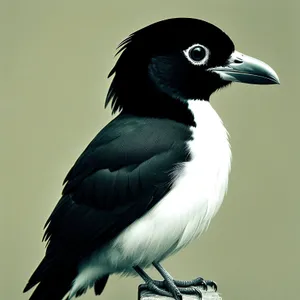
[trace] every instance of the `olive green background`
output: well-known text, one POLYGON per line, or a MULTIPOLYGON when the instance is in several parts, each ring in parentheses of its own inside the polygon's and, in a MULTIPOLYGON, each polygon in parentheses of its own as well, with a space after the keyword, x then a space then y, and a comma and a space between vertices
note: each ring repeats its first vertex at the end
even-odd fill
MULTIPOLYGON (((164 264, 173 276, 179 279, 190 279, 199 275, 217 281, 224 300, 277 299, 297 299, 299 295, 299 255, 300 249, 299 224, 299 155, 300 151, 299 130, 299 27, 299 1, 278 1, 270 0, 252 1, 232 0, 228 1, 174 0, 81 1, 1 0, 0 5, 0 126, 1 134, 0 157, 1 187, 0 228, 1 232, 0 257, 0 298, 7 300, 27 300, 30 294, 21 294, 24 285, 44 254, 44 245, 41 241, 43 225, 60 196, 62 180, 80 153, 94 136, 111 118, 110 110, 104 110, 104 100, 110 81, 106 77, 115 62, 115 49, 119 42, 132 32, 151 23, 165 18, 182 16, 202 18, 222 28, 233 40, 238 50, 262 60, 271 65, 280 76, 281 86, 260 86, 237 84, 216 93, 211 101, 230 133, 233 155, 233 163, 228 192, 223 205, 206 233, 197 241, 178 254, 168 259, 164 264)), ((140 278, 121 278, 113 275, 100 299, 135 299, 140 278)), ((83 299, 96 299, 91 290, 83 299)))

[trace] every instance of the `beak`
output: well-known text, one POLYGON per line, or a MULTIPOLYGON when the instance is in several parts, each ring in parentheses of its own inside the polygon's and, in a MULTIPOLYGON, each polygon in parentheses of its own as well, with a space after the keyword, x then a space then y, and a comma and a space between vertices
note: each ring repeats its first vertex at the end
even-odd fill
POLYGON ((230 57, 225 66, 210 68, 209 71, 219 74, 222 79, 226 81, 247 83, 250 84, 279 84, 280 82, 278 77, 276 73, 270 66, 263 62, 259 60, 249 56, 243 54, 235 50, 230 57))

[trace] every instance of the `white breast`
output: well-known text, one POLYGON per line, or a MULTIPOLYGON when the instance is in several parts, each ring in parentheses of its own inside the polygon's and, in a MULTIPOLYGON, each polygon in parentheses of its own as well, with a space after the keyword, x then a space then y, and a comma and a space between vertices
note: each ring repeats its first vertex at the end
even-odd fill
POLYGON ((203 232, 207 227, 220 206, 227 188, 228 176, 230 171, 231 155, 227 132, 221 120, 208 101, 190 100, 188 104, 190 109, 193 113, 197 126, 190 128, 193 132, 193 140, 188 143, 191 154, 191 160, 179 166, 174 172, 174 182, 170 192, 144 216, 124 230, 106 249, 102 249, 96 252, 82 264, 80 274, 76 279, 73 289, 74 291, 80 286, 91 284, 98 278, 104 274, 113 273, 133 273, 132 265, 138 265, 142 267, 147 267, 154 261, 160 261, 188 244, 203 232))
POLYGON ((221 120, 208 101, 189 100, 189 108, 193 113, 197 127, 192 127, 193 135, 193 140, 188 143, 191 153, 191 161, 183 164, 174 172, 174 183, 170 192, 142 218, 131 225, 115 240, 109 256, 113 264, 122 268, 133 262, 142 266, 147 266, 155 260, 160 260, 185 246, 205 230, 222 203, 227 186, 231 160, 231 154, 227 132, 221 120))

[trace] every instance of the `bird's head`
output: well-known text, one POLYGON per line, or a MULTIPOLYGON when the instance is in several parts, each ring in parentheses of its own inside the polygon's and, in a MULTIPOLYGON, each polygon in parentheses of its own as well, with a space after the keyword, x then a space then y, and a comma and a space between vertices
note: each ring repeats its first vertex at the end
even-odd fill
POLYGON ((215 26, 202 20, 187 18, 176 18, 161 21, 141 29, 132 34, 119 45, 120 56, 109 76, 115 75, 108 94, 106 104, 111 101, 113 111, 121 110, 139 112, 144 111, 159 113, 166 105, 170 110, 170 105, 192 99, 209 100, 210 95, 215 91, 226 86, 234 81, 253 84, 274 84, 279 83, 278 77, 273 69, 263 62, 235 51, 235 47, 231 39, 221 30, 215 26))

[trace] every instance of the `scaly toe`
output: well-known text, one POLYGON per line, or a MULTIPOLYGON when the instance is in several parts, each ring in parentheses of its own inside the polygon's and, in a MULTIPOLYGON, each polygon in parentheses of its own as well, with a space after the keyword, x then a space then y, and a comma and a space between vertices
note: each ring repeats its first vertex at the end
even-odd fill
POLYGON ((207 290, 207 284, 205 280, 201 277, 199 277, 195 279, 190 281, 174 280, 175 285, 179 287, 187 287, 200 286, 203 290, 207 290))

